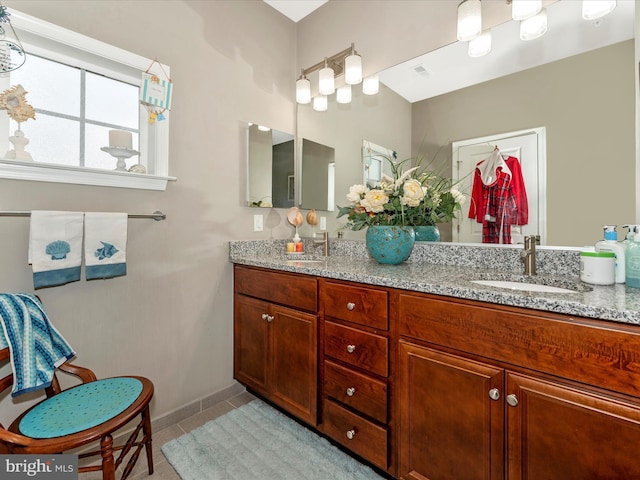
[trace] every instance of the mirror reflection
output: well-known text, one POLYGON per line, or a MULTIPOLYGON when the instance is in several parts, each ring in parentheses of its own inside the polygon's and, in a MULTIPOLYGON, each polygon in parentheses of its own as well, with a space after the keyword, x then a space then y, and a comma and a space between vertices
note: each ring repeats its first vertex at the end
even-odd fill
MULTIPOLYGON (((486 57, 471 59, 476 62, 485 62, 493 55, 493 69, 499 77, 461 88, 457 81, 466 76, 467 70, 458 70, 444 76, 444 82, 453 84, 457 90, 437 93, 428 98, 407 99, 384 84, 384 72, 380 72, 381 90, 377 97, 357 98, 349 105, 338 105, 331 98, 327 112, 315 112, 303 105, 298 105, 298 131, 300 136, 317 138, 324 143, 334 145, 336 150, 336 205, 342 205, 350 185, 362 181, 361 153, 354 151, 364 139, 397 151, 400 159, 420 155, 430 159, 443 151, 454 179, 456 175, 452 157, 452 143, 507 132, 546 128, 546 172, 537 172, 541 178, 540 193, 546 203, 547 245, 582 246, 591 244, 600 239, 603 223, 621 225, 635 222, 635 147, 633 2, 619 2, 613 13, 623 16, 625 26, 614 28, 629 39, 623 41, 611 36, 610 25, 617 25, 608 16, 599 26, 591 25, 579 35, 571 35, 560 27, 560 39, 549 36, 559 47, 550 48, 539 42, 553 32, 554 8, 576 6, 580 22, 579 2, 558 2, 549 6, 550 31, 539 40, 528 42, 512 39, 528 49, 528 56, 540 60, 546 50, 564 50, 565 44, 580 44, 586 51, 532 67, 523 64, 523 57, 511 60, 498 55, 497 47, 486 57), (504 73, 502 63, 518 70, 504 73), (601 194, 609 189, 614 195, 601 194)), ((417 82, 429 83, 429 56, 445 57, 455 63, 455 51, 462 47, 466 56, 466 45, 456 43, 419 58, 428 74, 417 82)), ((415 82, 418 75, 414 69, 404 67, 405 83, 415 82)), ((452 225, 444 225, 443 240, 453 238, 452 225)), ((469 204, 462 208, 468 214, 469 204)))
POLYGON ((302 161, 301 174, 302 179, 301 198, 301 208, 306 209, 313 209, 331 211, 335 209, 334 203, 335 197, 335 149, 329 146, 314 142, 305 138, 302 141, 302 152, 301 157, 302 161))
POLYGON ((267 207, 288 208, 294 206, 295 202, 294 147, 294 139, 293 135, 256 124, 248 124, 248 163, 247 201, 249 206, 256 207, 267 207))

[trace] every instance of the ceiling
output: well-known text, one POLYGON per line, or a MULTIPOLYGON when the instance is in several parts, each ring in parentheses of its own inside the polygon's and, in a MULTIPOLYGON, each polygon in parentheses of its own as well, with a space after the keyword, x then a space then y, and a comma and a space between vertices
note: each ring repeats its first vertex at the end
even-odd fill
POLYGON ((295 22, 297 22, 314 11, 329 0, 263 0, 263 1, 295 22))

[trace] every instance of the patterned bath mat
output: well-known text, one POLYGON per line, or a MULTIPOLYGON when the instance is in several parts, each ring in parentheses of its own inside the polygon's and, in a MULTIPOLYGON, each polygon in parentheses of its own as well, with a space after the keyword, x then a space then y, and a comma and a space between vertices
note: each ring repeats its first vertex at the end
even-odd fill
POLYGON ((307 429, 260 400, 254 400, 162 446, 162 452, 183 480, 371 480, 384 480, 370 468, 358 462, 331 444, 325 439, 307 429))

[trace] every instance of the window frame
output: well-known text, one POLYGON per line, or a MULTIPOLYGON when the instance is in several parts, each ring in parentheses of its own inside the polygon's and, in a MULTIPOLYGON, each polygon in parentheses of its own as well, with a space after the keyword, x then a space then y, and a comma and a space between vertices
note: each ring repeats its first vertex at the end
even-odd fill
MULTIPOLYGON (((140 174, 57 164, 18 161, 0 158, 0 178, 102 186, 156 190, 165 190, 168 182, 177 180, 169 175, 169 134, 170 116, 169 111, 164 112, 165 120, 149 124, 145 110, 141 107, 140 130, 140 160, 149 170, 153 167, 154 174, 140 174)), ((53 60, 87 69, 93 72, 140 86, 142 72, 146 71, 153 62, 152 60, 17 11, 10 8, 10 21, 27 53, 31 53, 53 60)), ((170 68, 163 64, 159 68, 170 76, 170 68)))

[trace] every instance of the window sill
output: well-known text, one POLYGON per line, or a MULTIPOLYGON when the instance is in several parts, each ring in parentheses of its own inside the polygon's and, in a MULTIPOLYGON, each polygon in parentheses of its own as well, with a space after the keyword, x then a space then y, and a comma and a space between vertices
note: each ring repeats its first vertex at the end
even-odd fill
POLYGON ((0 159, 0 178, 35 181, 114 187, 153 190, 166 190, 168 181, 177 181, 176 177, 170 177, 115 171, 67 166, 63 165, 49 164, 0 159))

